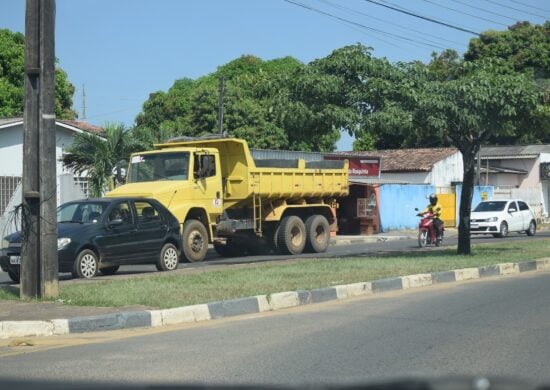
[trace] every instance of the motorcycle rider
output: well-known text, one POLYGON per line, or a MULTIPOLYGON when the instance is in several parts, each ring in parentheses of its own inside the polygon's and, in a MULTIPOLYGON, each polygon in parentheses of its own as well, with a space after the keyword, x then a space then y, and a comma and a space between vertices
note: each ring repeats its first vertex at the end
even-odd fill
POLYGON ((426 208, 421 212, 424 213, 431 212, 433 215, 433 222, 435 230, 437 240, 441 239, 443 223, 444 222, 440 219, 441 213, 443 209, 441 205, 438 201, 438 197, 435 193, 429 194, 429 200, 430 202, 426 208))

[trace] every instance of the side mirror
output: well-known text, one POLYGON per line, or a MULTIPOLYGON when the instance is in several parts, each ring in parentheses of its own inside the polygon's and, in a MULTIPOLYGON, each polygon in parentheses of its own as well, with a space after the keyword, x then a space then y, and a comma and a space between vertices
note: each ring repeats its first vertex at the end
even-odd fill
POLYGON ((126 168, 128 165, 128 161, 124 160, 119 160, 121 161, 118 161, 113 169, 113 175, 117 183, 122 184, 124 184, 126 181, 127 172, 126 168))
POLYGON ((510 213, 513 213, 517 211, 515 208, 511 208, 507 211, 510 213))
POLYGON ((121 219, 113 219, 115 220, 111 220, 108 224, 109 227, 114 227, 119 226, 123 224, 123 220, 121 219))

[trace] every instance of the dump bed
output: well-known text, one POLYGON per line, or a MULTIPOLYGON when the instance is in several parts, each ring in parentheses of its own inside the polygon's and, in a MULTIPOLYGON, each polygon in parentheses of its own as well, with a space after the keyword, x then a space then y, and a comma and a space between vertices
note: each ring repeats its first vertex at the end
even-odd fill
POLYGON ((348 195, 348 166, 347 161, 324 161, 306 162, 302 160, 253 160, 246 141, 233 138, 214 138, 212 139, 178 139, 154 146, 158 149, 164 150, 177 147, 202 148, 213 148, 219 151, 222 178, 224 185, 224 200, 228 206, 230 202, 238 203, 258 195, 265 199, 289 199, 339 197, 348 195))

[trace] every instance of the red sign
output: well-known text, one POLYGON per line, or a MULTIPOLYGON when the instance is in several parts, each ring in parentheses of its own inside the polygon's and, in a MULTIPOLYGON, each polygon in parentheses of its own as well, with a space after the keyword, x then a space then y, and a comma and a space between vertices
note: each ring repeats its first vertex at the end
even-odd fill
POLYGON ((360 157, 356 156, 332 156, 324 156, 324 159, 329 160, 340 160, 347 159, 349 162, 349 177, 380 177, 380 158, 376 157, 372 157, 364 156, 360 157))

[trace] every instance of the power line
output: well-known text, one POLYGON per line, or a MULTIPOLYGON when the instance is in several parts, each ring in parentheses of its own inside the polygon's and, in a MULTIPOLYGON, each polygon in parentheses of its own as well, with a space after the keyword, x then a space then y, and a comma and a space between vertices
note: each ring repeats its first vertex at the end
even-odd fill
POLYGON ((515 0, 508 0, 511 2, 521 5, 531 8, 541 11, 550 13, 550 10, 537 7, 531 5, 515 0))
MULTIPOLYGON (((461 46, 467 46, 463 43, 454 41, 443 38, 442 37, 427 33, 426 32, 409 27, 405 27, 397 23, 391 22, 387 20, 369 15, 363 12, 347 7, 329 2, 328 0, 317 0, 335 8, 360 15, 368 18, 372 19, 395 26, 400 29, 404 31, 413 31, 423 35, 429 36, 448 43, 461 46)), ((426 39, 429 43, 430 42, 437 44, 439 43, 426 39)))
POLYGON ((395 34, 390 33, 361 24, 326 12, 302 3, 297 2, 292 0, 283 0, 289 3, 324 15, 335 19, 341 21, 363 28, 372 32, 381 34, 386 36, 390 36, 399 39, 432 47, 437 49, 444 50, 445 48, 441 46, 438 46, 418 41, 410 38, 395 34))
POLYGON ((478 36, 481 34, 471 30, 470 30, 456 26, 443 22, 424 16, 411 12, 393 7, 389 5, 379 3, 372 0, 364 0, 376 5, 391 9, 395 11, 409 15, 418 18, 450 28, 478 36))
POLYGON ((459 13, 465 15, 481 20, 486 21, 507 27, 508 25, 489 19, 485 18, 462 11, 454 8, 442 5, 429 0, 423 0, 426 2, 437 6, 443 8, 459 13))
POLYGON ((466 6, 471 8, 479 10, 484 12, 502 17, 513 21, 515 22, 519 19, 510 17, 509 16, 494 12, 485 8, 474 6, 459 0, 452 0, 452 1, 466 6))
POLYGON ((486 2, 494 4, 501 7, 510 9, 516 11, 522 12, 530 15, 535 16, 542 19, 546 19, 545 18, 537 14, 532 13, 525 10, 520 9, 508 6, 505 5, 493 0, 485 0, 486 2))

